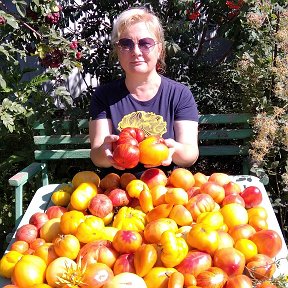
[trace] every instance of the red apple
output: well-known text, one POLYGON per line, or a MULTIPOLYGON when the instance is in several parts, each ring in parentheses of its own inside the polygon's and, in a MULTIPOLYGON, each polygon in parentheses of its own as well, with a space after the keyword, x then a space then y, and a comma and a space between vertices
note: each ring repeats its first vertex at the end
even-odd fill
POLYGON ((38 230, 49 220, 49 218, 47 214, 43 212, 37 212, 35 213, 31 216, 29 220, 29 224, 31 224, 35 226, 38 230))
POLYGON ((91 199, 88 205, 88 209, 92 215, 102 218, 106 217, 107 215, 113 211, 113 204, 109 197, 107 195, 103 194, 97 194, 91 199))
POLYGON ((114 236, 112 243, 113 247, 121 254, 126 253, 132 253, 136 251, 142 244, 142 238, 141 234, 136 231, 132 230, 118 230, 114 236))
POLYGON ((128 144, 121 144, 116 146, 115 150, 113 152, 113 159, 117 164, 118 165, 124 168, 132 168, 136 167, 139 162, 140 152, 138 147, 134 145, 128 144))
POLYGON ((114 276, 115 275, 117 275, 121 273, 126 272, 137 273, 135 272, 134 261, 134 253, 124 253, 118 257, 113 267, 114 276))
POLYGON ((111 201, 113 206, 115 207, 128 206, 128 205, 130 202, 131 198, 128 193, 128 192, 123 189, 119 188, 115 188, 111 190, 107 193, 107 195, 111 201))
POLYGON ((65 207, 59 206, 53 205, 55 206, 50 206, 46 211, 46 213, 49 219, 56 218, 61 218, 61 217, 64 213, 68 211, 69 210, 65 207))
POLYGON ((255 243, 258 249, 258 253, 260 254, 264 254, 272 258, 276 256, 281 249, 282 247, 282 240, 280 236, 277 232, 273 230, 268 229, 266 230, 262 230, 258 231, 252 235, 249 239, 255 243))
POLYGON ((254 186, 250 186, 246 188, 241 192, 240 191, 240 195, 244 200, 245 204, 245 208, 251 208, 261 204, 262 200, 262 195, 261 191, 258 187, 254 186))
POLYGON ((145 170, 140 177, 140 181, 141 180, 146 183, 150 190, 151 189, 158 185, 163 185, 164 187, 167 183, 168 179, 166 175, 161 169, 157 168, 152 168, 145 170))
POLYGON ((89 265, 90 264, 99 262, 100 263, 106 264, 108 267, 112 268, 115 262, 119 255, 117 251, 113 248, 112 243, 111 241, 107 240, 95 240, 97 241, 90 242, 81 247, 80 251, 77 258, 77 262, 81 260, 81 264, 84 268, 86 264, 88 267, 89 265))
POLYGON ((210 255, 210 254, 203 252, 195 250, 190 250, 182 262, 175 267, 175 269, 184 275, 187 274, 191 274, 195 276, 196 277, 202 272, 206 270, 212 266, 212 259, 210 255))
POLYGON ((225 271, 229 277, 237 275, 244 274, 243 273, 245 266, 245 257, 242 252, 232 247, 226 247, 228 248, 223 248, 215 251, 213 258, 213 262, 215 267, 218 267, 225 271))

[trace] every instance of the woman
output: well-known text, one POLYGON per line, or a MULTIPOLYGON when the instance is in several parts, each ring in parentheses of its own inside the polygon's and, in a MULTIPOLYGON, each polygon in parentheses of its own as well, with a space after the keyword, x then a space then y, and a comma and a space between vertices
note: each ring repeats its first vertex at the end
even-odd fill
MULTIPOLYGON (((132 8, 121 13, 113 27, 111 40, 121 66, 125 73, 125 77, 108 84, 97 87, 91 101, 89 130, 91 145, 91 159, 96 166, 104 168, 112 167, 123 171, 112 159, 112 143, 117 141, 119 132, 126 127, 133 127, 142 128, 146 134, 159 134, 165 139, 165 143, 169 148, 169 158, 162 162, 162 166, 158 167, 166 171, 172 170, 175 165, 185 167, 191 166, 198 159, 198 115, 197 106, 190 90, 184 85, 160 75, 157 71, 163 70, 165 53, 163 29, 158 18, 152 13, 142 8, 132 8)), ((142 171, 145 167, 138 165, 131 173, 142 171)))

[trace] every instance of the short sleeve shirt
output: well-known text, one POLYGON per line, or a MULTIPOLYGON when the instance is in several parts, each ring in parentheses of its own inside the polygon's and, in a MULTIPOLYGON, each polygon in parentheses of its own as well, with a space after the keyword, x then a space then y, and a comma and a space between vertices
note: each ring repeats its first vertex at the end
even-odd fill
POLYGON ((124 127, 135 127, 143 129, 146 135, 160 135, 164 138, 175 138, 174 130, 173 126, 175 121, 186 120, 194 121, 198 122, 198 110, 193 96, 189 88, 182 84, 161 75, 161 84, 155 96, 151 99, 147 101, 139 101, 132 96, 126 87, 124 78, 112 81, 108 84, 102 85, 96 88, 91 100, 90 111, 90 119, 111 119, 112 123, 113 134, 118 134, 124 127))

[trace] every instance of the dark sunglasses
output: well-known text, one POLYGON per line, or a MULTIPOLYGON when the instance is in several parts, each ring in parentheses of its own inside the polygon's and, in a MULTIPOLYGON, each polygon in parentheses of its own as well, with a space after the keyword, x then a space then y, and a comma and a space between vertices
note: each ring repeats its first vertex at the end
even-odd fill
MULTIPOLYGON (((156 42, 151 38, 142 38, 141 40, 140 38, 137 44, 139 48, 142 53, 147 54, 151 51, 156 44, 160 44, 156 42)), ((132 52, 135 48, 135 43, 132 39, 126 38, 121 38, 116 44, 120 49, 120 51, 125 52, 132 52)))

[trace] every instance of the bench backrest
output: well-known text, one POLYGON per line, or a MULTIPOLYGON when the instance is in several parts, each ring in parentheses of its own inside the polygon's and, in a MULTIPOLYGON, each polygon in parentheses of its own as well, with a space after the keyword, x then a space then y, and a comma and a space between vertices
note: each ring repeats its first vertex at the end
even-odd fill
MULTIPOLYGON (((237 155, 248 156, 249 140, 252 135, 252 130, 250 124, 252 118, 251 114, 245 113, 241 114, 214 114, 200 115, 199 124, 199 144, 200 156, 214 156, 237 155)), ((48 160, 90 158, 90 142, 88 132, 88 120, 84 119, 80 119, 76 125, 72 127, 72 121, 66 120, 61 120, 53 122, 51 127, 47 130, 43 124, 36 124, 34 128, 35 130, 34 142, 37 147, 35 151, 35 160, 46 162, 48 160), (58 133, 60 129, 61 134, 58 133)))

